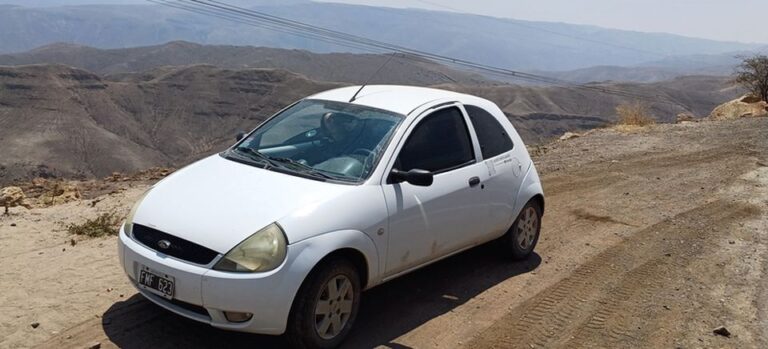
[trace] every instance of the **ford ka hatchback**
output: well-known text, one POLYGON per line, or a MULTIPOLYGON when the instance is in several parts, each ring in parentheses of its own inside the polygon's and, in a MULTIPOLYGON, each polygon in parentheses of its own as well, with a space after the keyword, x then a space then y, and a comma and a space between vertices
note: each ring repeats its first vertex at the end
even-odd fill
POLYGON ((222 329, 284 336, 295 347, 326 348, 338 346, 351 329, 357 315, 362 291, 464 250, 497 239, 513 260, 529 257, 537 243, 545 202, 537 172, 519 135, 496 104, 474 96, 433 89, 398 86, 366 86, 335 89, 302 99, 273 116, 225 151, 189 165, 151 187, 134 206, 119 234, 119 256, 129 279, 147 299, 175 313, 222 329))

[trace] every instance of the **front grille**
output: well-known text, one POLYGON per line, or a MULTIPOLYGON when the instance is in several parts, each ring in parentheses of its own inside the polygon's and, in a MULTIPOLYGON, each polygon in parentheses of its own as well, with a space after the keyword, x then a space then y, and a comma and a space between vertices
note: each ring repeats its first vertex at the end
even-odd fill
POLYGON ((197 264, 207 265, 219 254, 210 249, 152 228, 134 223, 132 232, 135 239, 147 247, 158 252, 197 264), (166 249, 161 249, 157 243, 162 240, 170 241, 170 246, 166 249))

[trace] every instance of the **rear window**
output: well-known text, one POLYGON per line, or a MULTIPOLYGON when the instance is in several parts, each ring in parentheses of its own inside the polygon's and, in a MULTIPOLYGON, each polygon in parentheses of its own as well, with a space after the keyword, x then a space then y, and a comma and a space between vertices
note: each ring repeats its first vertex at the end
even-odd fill
POLYGON ((481 149, 482 154, 484 159, 491 158, 508 151, 513 148, 513 144, 509 136, 506 131, 497 119, 491 114, 482 108, 470 105, 465 105, 465 108, 476 132, 481 149))

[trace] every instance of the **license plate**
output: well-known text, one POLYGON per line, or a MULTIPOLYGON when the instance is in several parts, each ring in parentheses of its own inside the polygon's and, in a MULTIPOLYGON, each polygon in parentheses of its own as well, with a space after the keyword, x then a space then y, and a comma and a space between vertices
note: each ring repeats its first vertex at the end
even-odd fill
POLYGON ((140 266, 140 270, 138 279, 138 283, 141 288, 145 289, 169 299, 172 299, 175 291, 175 280, 172 276, 154 271, 145 266, 140 266))

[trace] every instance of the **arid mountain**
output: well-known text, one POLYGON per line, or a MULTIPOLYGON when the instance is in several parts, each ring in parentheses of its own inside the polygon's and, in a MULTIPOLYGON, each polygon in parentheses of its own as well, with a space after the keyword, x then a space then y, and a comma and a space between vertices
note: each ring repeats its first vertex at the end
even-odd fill
POLYGON ((15 68, 0 68, 0 149, 4 150, 0 163, 0 178, 14 178, 32 175, 51 176, 65 175, 102 176, 115 171, 133 171, 159 165, 180 165, 222 149, 231 143, 237 131, 252 128, 267 116, 295 100, 314 92, 332 88, 337 84, 316 82, 286 71, 257 69, 233 71, 206 66, 187 67, 168 72, 148 81, 134 82, 110 82, 86 71, 59 65, 35 65, 15 68))
MULTIPOLYGON (((292 102, 313 93, 343 85, 338 83, 316 81, 281 69, 226 69, 205 65, 160 68, 144 73, 126 74, 117 79, 108 79, 87 71, 62 65, 28 65, 16 67, 0 67, 0 149, 4 150, 0 162, 0 183, 31 176, 103 176, 115 171, 135 171, 154 166, 181 166, 191 161, 216 152, 230 145, 237 131, 252 129, 268 116, 292 102)), ((492 100, 501 106, 528 143, 537 143, 567 131, 599 127, 614 122, 614 106, 628 99, 560 87, 476 86, 461 84, 441 84, 437 87, 472 93, 492 100)), ((699 115, 707 115, 715 105, 739 95, 737 90, 725 87, 725 78, 694 77, 653 84, 603 85, 608 88, 620 87, 624 90, 673 98, 677 104, 657 103, 651 106, 660 120, 669 121, 680 111, 689 110, 699 115)))
MULTIPOLYGON (((731 52, 757 49, 760 45, 707 40, 660 33, 644 33, 562 23, 536 22, 448 12, 363 6, 323 2, 297 1, 241 1, 237 3, 262 12, 310 24, 433 53, 519 70, 572 70, 598 65, 629 66, 681 55, 715 55, 731 52)), ((304 49, 316 52, 344 52, 363 53, 357 49, 234 22, 214 17, 151 4, 30 7, 29 2, 16 0, 24 6, 0 5, 0 53, 20 52, 56 42, 68 42, 102 48, 117 48, 153 45, 179 40, 208 44, 248 45, 304 49)))
MULTIPOLYGON (((162 45, 121 49, 100 49, 79 45, 59 43, 38 48, 24 53, 0 55, 0 65, 19 65, 45 63, 54 63, 67 65, 87 70, 99 74, 117 74, 116 80, 121 78, 120 73, 144 72, 160 67, 199 64, 211 64, 219 67, 232 69, 271 68, 283 69, 304 75, 315 80, 344 82, 357 84, 367 80, 380 67, 390 58, 386 55, 337 53, 320 54, 302 50, 293 50, 246 46, 201 45, 177 40, 162 45)), ((488 80, 479 75, 449 68, 426 60, 398 55, 374 78, 373 82, 384 83, 430 85, 442 83, 487 84, 488 80)))
POLYGON ((677 77, 693 75, 728 76, 732 75, 735 69, 742 61, 743 57, 751 56, 755 54, 768 54, 768 47, 763 47, 752 51, 744 51, 715 55, 693 55, 670 57, 633 66, 597 66, 567 71, 545 71, 540 74, 568 81, 579 83, 610 81, 638 82, 647 83, 669 80, 677 77))
MULTIPOLYGON (((604 126, 616 121, 615 107, 624 102, 634 102, 631 98, 619 97, 598 92, 558 87, 486 86, 470 86, 446 85, 440 87, 477 95, 492 100, 502 108, 527 142, 532 143, 539 143, 568 131, 581 130, 604 126)), ((649 84, 623 83, 613 83, 591 84, 591 86, 619 90, 646 96, 656 96, 656 103, 650 103, 651 114, 660 122, 674 122, 676 115, 681 112, 689 112, 699 117, 705 117, 719 104, 742 94, 741 90, 728 84, 728 78, 707 76, 690 76, 649 84)))

